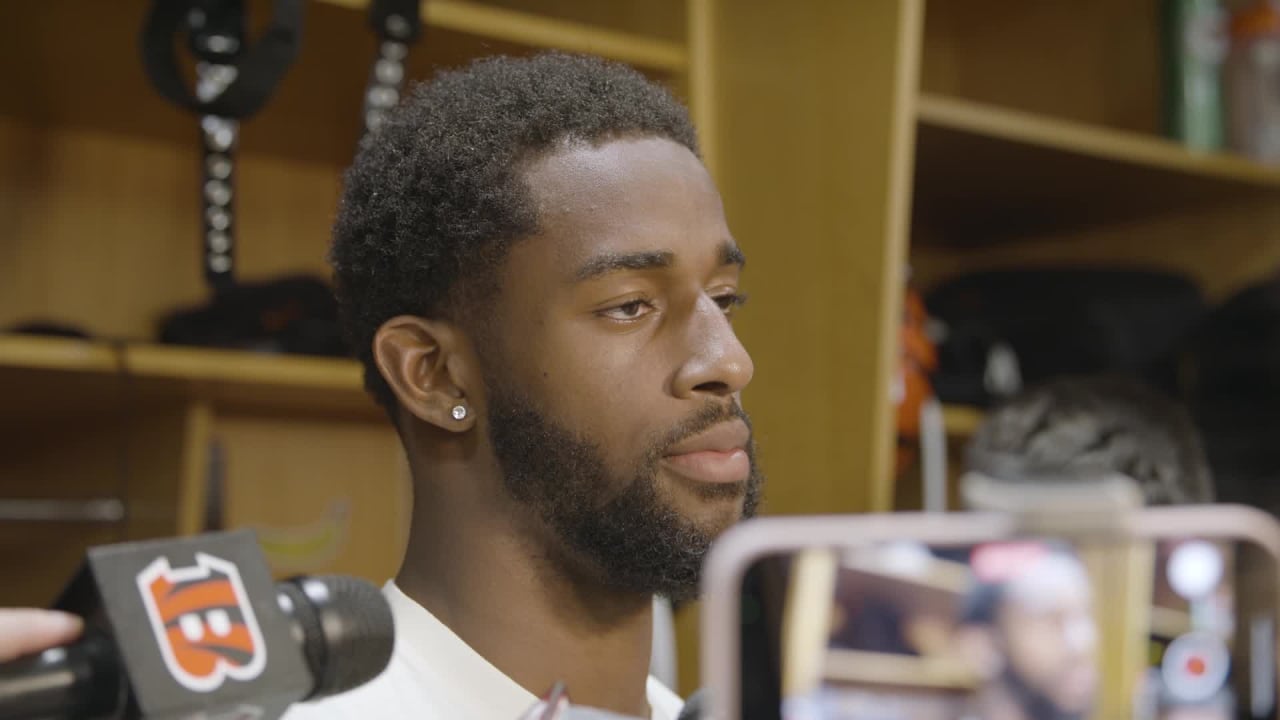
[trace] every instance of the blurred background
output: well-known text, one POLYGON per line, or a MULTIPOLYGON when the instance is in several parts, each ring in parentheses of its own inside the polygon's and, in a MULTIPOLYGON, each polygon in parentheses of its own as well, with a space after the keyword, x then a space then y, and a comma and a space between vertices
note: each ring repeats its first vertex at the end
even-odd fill
MULTIPOLYGON (((1150 503, 1226 500, 1280 511, 1280 276, 1280 5, 1260 0, 564 0, 293 1, 5 0, 0 14, 0 605, 49 603, 90 545, 227 528, 254 527, 277 573, 347 572, 381 582, 396 571, 404 542, 410 486, 397 440, 338 338, 324 255, 342 173, 364 133, 411 82, 480 56, 562 49, 631 63, 688 102, 735 234, 751 260, 746 285, 753 301, 737 323, 758 369, 747 395, 770 484, 767 513, 816 513, 959 508, 963 471, 1098 463, 1137 479, 1150 503)), ((696 688, 695 606, 679 612, 681 691, 696 688)))

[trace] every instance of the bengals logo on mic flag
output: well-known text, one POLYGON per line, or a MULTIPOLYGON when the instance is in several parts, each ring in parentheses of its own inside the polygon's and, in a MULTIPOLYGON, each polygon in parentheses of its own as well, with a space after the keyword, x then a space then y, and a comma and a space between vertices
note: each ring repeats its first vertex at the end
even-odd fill
POLYGON ((229 678, 239 681, 253 680, 261 675, 266 665, 266 646, 238 570, 235 564, 205 553, 195 553, 196 566, 172 568, 166 556, 156 559, 137 576, 137 584, 165 664, 173 678, 185 688, 198 692, 213 692, 229 678))

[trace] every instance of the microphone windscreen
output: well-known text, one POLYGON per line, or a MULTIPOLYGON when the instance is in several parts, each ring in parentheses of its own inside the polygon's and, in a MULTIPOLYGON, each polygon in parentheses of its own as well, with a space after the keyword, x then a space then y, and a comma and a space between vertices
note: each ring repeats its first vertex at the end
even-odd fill
POLYGON ((303 652, 316 684, 308 699, 312 700, 354 689, 381 674, 389 662, 394 648, 394 622, 389 605, 379 590, 368 582, 348 576, 333 575, 303 577, 278 584, 278 589, 289 597, 294 607, 293 615, 302 629, 303 652))

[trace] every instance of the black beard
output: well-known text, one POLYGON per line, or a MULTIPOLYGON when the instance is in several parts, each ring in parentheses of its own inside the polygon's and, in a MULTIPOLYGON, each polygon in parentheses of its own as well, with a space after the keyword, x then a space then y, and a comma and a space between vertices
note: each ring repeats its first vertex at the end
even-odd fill
POLYGON ((1045 693, 1033 687, 1013 668, 1007 664, 1001 678, 1006 688, 1024 710, 1028 719, 1043 720, 1082 720, 1091 713, 1092 709, 1080 711, 1069 711, 1062 708, 1045 693))
MULTIPOLYGON (((696 597, 704 559, 718 531, 707 530, 688 520, 659 496, 657 489, 658 465, 666 450, 677 442, 727 420, 740 419, 751 427, 747 415, 736 405, 710 404, 651 445, 621 493, 612 491, 621 485, 609 476, 598 445, 545 417, 519 394, 491 385, 488 411, 490 437, 508 492, 528 506, 561 543, 572 574, 584 574, 606 588, 629 593, 663 595, 678 603, 696 597)), ((753 442, 748 444, 751 473, 743 484, 706 486, 701 492, 708 497, 744 496, 743 517, 752 517, 757 506, 763 478, 756 465, 753 442)))

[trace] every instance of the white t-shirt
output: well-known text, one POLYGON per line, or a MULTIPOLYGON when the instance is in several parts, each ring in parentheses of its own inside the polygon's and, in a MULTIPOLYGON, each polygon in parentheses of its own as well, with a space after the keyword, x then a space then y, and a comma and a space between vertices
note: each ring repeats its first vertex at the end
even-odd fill
MULTIPOLYGON (((491 664, 423 607, 403 593, 393 582, 388 582, 382 590, 390 605, 396 625, 395 649, 389 665, 379 677, 353 691, 317 702, 294 705, 284 716, 284 720, 516 720, 539 700, 491 664)), ((652 712, 651 720, 676 720, 683 705, 679 697, 653 677, 648 677, 647 696, 652 712)))

